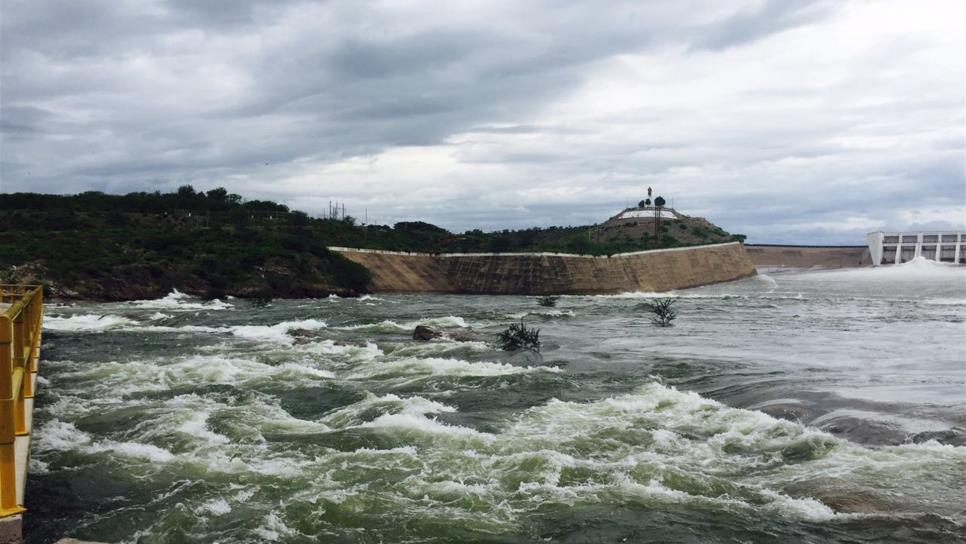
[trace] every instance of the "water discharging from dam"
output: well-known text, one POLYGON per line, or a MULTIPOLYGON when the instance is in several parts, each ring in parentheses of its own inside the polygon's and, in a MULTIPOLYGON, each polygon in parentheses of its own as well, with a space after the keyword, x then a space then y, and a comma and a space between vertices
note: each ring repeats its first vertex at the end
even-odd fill
POLYGON ((964 414, 966 269, 912 262, 888 269, 773 274, 676 293, 679 316, 673 328, 653 328, 641 306, 649 294, 563 297, 556 308, 540 308, 533 297, 406 295, 276 302, 261 308, 241 300, 207 303, 177 294, 153 302, 49 306, 25 528, 28 542, 47 542, 64 535, 115 542, 518 542, 716 541, 955 542, 966 536, 966 418, 964 414), (486 342, 503 326, 522 317, 542 330, 543 359, 495 352, 486 342), (416 343, 410 336, 416 324, 456 330, 478 339, 416 343))

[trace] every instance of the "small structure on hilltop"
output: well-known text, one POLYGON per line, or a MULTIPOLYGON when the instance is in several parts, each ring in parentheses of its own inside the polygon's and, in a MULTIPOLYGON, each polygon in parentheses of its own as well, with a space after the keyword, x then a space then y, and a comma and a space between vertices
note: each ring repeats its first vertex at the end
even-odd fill
POLYGON ((639 202, 637 206, 625 208, 599 225, 593 234, 598 242, 614 241, 620 238, 637 239, 644 239, 656 246, 660 245, 662 241, 672 243, 677 242, 681 245, 694 245, 730 241, 732 236, 702 217, 692 217, 679 212, 675 208, 667 207, 665 199, 661 196, 657 196, 652 200, 653 190, 648 188, 647 197, 639 202))

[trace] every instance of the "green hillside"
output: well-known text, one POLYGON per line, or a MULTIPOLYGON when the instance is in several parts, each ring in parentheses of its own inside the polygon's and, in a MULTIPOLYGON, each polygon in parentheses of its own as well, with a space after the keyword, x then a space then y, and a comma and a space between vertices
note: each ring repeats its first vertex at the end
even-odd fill
POLYGON ((119 196, 90 191, 76 195, 51 195, 28 193, 0 194, 0 227, 7 235, 0 238, 0 280, 7 282, 44 282, 55 297, 105 300, 123 300, 160 297, 174 289, 215 299, 228 295, 243 297, 316 297, 330 294, 351 295, 366 291, 370 273, 364 268, 328 250, 328 245, 425 252, 477 252, 554 251, 590 254, 606 254, 681 245, 680 241, 668 235, 658 245, 644 237, 611 236, 602 242, 593 227, 554 227, 485 233, 476 229, 458 235, 422 221, 403 222, 392 225, 359 225, 351 216, 343 219, 318 219, 273 202, 250 200, 218 188, 203 194, 186 185, 173 193, 132 193, 119 196))

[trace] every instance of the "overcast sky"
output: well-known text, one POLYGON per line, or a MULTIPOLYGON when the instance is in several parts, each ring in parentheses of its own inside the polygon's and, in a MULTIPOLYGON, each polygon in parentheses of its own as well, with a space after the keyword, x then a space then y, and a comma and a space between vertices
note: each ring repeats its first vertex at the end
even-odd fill
POLYGON ((349 213, 384 223, 418 218, 455 230, 595 223, 640 199, 649 185, 685 214, 705 216, 731 231, 749 234, 749 242, 864 243, 864 233, 879 229, 964 229, 966 214, 964 103, 966 99, 966 9, 964 1, 786 0, 473 1, 85 0, 4 0, 0 14, 0 190, 49 192, 170 190, 187 183, 206 190, 220 185, 247 198, 274 199, 316 215, 332 200, 344 201, 349 213))

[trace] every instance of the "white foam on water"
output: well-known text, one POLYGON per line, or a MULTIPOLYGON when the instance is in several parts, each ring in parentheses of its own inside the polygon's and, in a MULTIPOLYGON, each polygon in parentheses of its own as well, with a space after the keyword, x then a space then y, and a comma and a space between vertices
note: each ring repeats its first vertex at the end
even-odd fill
POLYGON ((369 416, 393 414, 420 416, 433 413, 456 412, 455 408, 419 396, 401 397, 394 394, 379 396, 369 393, 362 400, 347 406, 342 407, 332 411, 322 418, 321 422, 329 427, 338 429, 359 426, 372 420, 369 416))
POLYGON ((34 445, 39 452, 52 451, 77 451, 85 453, 93 453, 114 452, 127 457, 139 458, 156 462, 168 462, 174 460, 174 455, 165 449, 144 443, 107 441, 93 442, 90 435, 79 430, 71 423, 53 420, 40 427, 34 434, 34 445))
POLYGON ((153 325, 138 325, 125 327, 121 330, 130 331, 169 333, 178 334, 201 333, 225 333, 229 330, 222 328, 205 326, 191 325, 175 326, 153 325))
POLYGON ((764 283, 769 288, 769 292, 773 292, 778 286, 776 280, 767 274, 763 273, 760 273, 752 277, 756 280, 764 283))
POLYGON ((712 465, 716 471, 740 473, 754 467, 767 467, 782 463, 782 451, 805 449, 821 457, 841 442, 826 433, 784 420, 779 420, 759 412, 730 408, 691 392, 680 392, 655 383, 641 388, 634 393, 586 404, 553 400, 544 405, 530 409, 512 423, 502 434, 512 442, 523 441, 531 448, 559 449, 561 443, 570 440, 596 442, 596 436, 602 432, 619 442, 606 444, 608 450, 615 448, 623 438, 629 444, 648 443, 647 454, 675 460, 675 464, 712 465), (736 451, 754 452, 753 456, 732 455, 736 451))
POLYGON ((933 431, 943 431, 950 430, 951 426, 946 422, 921 418, 905 417, 892 414, 856 409, 837 409, 828 412, 808 422, 810 426, 817 427, 826 425, 836 420, 849 418, 858 419, 869 422, 873 421, 885 423, 893 427, 900 428, 911 435, 917 433, 933 431))
POLYGON ((452 340, 444 337, 427 342, 398 344, 395 348, 390 351, 390 355, 401 357, 415 357, 440 356, 452 353, 484 353, 494 350, 488 343, 481 341, 460 341, 452 340))
POLYGON ((174 288, 171 293, 160 299, 140 300, 128 302, 127 304, 141 308, 150 309, 191 310, 224 310, 234 308, 231 303, 221 301, 217 299, 206 301, 201 300, 181 292, 174 288))
POLYGON ((774 511, 784 517, 807 521, 818 522, 828 521, 836 517, 843 516, 835 512, 832 508, 813 498, 794 498, 766 488, 757 490, 761 495, 772 500, 764 505, 764 509, 774 511))
POLYGON ((811 280, 828 281, 890 282, 901 281, 941 280, 958 281, 961 288, 966 289, 966 266, 962 266, 951 263, 941 263, 922 257, 917 257, 910 261, 900 264, 874 267, 810 271, 799 273, 789 274, 790 278, 794 276, 806 277, 811 280))
POLYGON ((200 438, 208 444, 213 445, 225 444, 230 441, 228 437, 211 431, 207 427, 207 421, 210 414, 204 411, 194 411, 188 417, 177 429, 177 431, 191 436, 200 438))
POLYGON ((160 391, 176 388, 203 386, 209 384, 247 384, 270 383, 285 387, 301 387, 313 385, 322 380, 334 378, 331 372, 311 366, 305 362, 288 362, 278 365, 266 364, 249 358, 233 357, 227 354, 207 355, 198 354, 174 359, 161 358, 137 360, 127 362, 109 361, 93 365, 79 366, 77 371, 61 373, 61 377, 90 390, 101 392, 95 397, 109 403, 121 395, 139 392, 160 391))
POLYGON ((648 504, 655 502, 666 504, 703 504, 713 507, 731 509, 737 508, 753 510, 760 509, 774 512, 786 518, 817 522, 827 521, 841 515, 815 499, 807 498, 795 498, 764 488, 752 490, 758 504, 749 503, 740 498, 723 495, 719 496, 695 494, 667 487, 658 478, 650 479, 646 483, 637 481, 622 472, 616 472, 611 481, 600 484, 589 484, 561 487, 557 485, 537 482, 520 485, 520 492, 539 493, 534 499, 543 502, 549 493, 555 500, 571 504, 584 501, 625 503, 628 499, 642 501, 648 504))
POLYGON ((939 298, 933 298, 924 300, 923 303, 929 305, 952 306, 966 306, 966 298, 941 297, 939 298))
POLYGON ((545 310, 535 310, 537 309, 509 314, 505 314, 505 318, 512 319, 520 319, 530 316, 563 317, 573 317, 577 314, 572 310, 561 310, 557 309, 545 310))
POLYGON ((136 322, 128 318, 116 315, 111 315, 83 314, 66 317, 52 316, 45 316, 43 322, 43 328, 48 330, 59 331, 84 332, 99 332, 136 325, 136 322))
POLYGON ((69 451, 91 443, 91 436, 79 430, 72 423, 55 420, 51 420, 44 424, 33 433, 32 441, 35 448, 41 451, 69 451))
POLYGON ((195 510, 195 513, 202 516, 209 514, 215 516, 221 516, 231 512, 232 508, 228 501, 221 497, 213 499, 207 501, 195 510))
MULTIPOLYGON (((209 383, 232 384, 271 382, 278 385, 300 387, 315 383, 320 379, 330 379, 335 376, 329 371, 305 364, 289 361, 276 366, 245 358, 217 355, 195 355, 166 364, 162 361, 158 361, 159 365, 148 363, 152 368, 148 368, 148 374, 155 373, 160 381, 170 387, 209 383)), ((155 382, 149 378, 148 383, 155 382)))
POLYGON ((50 473, 49 464, 35 457, 31 457, 28 462, 28 474, 40 475, 47 474, 50 473))
MULTIPOLYGON (((182 333, 222 333, 231 332, 230 329, 206 326, 193 325, 171 326, 146 324, 127 317, 110 314, 82 314, 70 316, 45 316, 43 324, 44 329, 58 331, 83 332, 126 331, 182 333)), ((170 318, 171 316, 158 312, 147 317, 149 322, 155 322, 170 318)))
POLYGON ((228 328, 234 336, 250 340, 267 341, 285 344, 293 344, 295 340, 288 332, 301 329, 316 331, 327 327, 326 322, 315 319, 303 319, 305 320, 286 321, 273 325, 249 325, 235 326, 228 328))
POLYGON ((492 435, 486 435, 470 428, 446 424, 441 422, 434 418, 428 418, 424 416, 406 413, 398 413, 394 414, 384 414, 371 421, 363 423, 358 427, 379 428, 384 428, 396 431, 401 429, 416 431, 427 434, 442 435, 453 437, 468 437, 492 439, 492 435))
POLYGON ((165 449, 149 444, 130 442, 102 441, 91 445, 82 450, 88 453, 96 453, 113 452, 128 457, 136 458, 158 463, 165 462, 170 462, 176 459, 175 455, 165 449))
POLYGON ((628 292, 613 294, 589 295, 570 295, 577 297, 584 297, 594 299, 628 299, 632 300, 637 299, 645 300, 670 298, 689 299, 722 299, 743 298, 748 295, 742 295, 730 293, 703 293, 668 291, 666 292, 641 292, 628 292))
POLYGON ((391 320, 385 320, 375 323, 336 327, 341 330, 372 330, 382 332, 412 331, 417 326, 421 326, 447 328, 468 328, 469 325, 464 318, 457 316, 446 316, 442 317, 427 318, 401 323, 391 320))
POLYGON ((358 361, 373 360, 384 355, 383 351, 375 344, 371 342, 367 342, 363 345, 339 344, 332 340, 324 340, 320 342, 311 342, 298 345, 294 348, 298 351, 333 357, 341 357, 346 358, 352 361, 358 361))
MULTIPOLYGON (((196 384, 234 384, 253 379, 268 377, 274 372, 272 366, 249 359, 221 356, 191 356, 166 364, 158 365, 151 362, 146 363, 148 374, 154 374, 168 388, 196 384)), ((149 383, 155 382, 149 379, 149 383)))
POLYGON ((490 362, 472 362, 458 359, 438 358, 405 358, 397 360, 381 361, 354 369, 343 377, 347 379, 357 380, 402 378, 407 379, 429 376, 475 376, 480 377, 509 375, 536 372, 545 372, 558 373, 563 371, 557 367, 532 366, 522 367, 504 363, 490 362))
POLYGON ((267 541, 275 542, 285 537, 291 537, 297 535, 297 531, 290 529, 274 511, 265 516, 262 524, 255 529, 255 533, 261 538, 267 541))
POLYGON ((279 368, 278 377, 283 378, 289 375, 306 375, 321 378, 333 379, 337 376, 331 371, 323 369, 318 369, 313 367, 291 362, 281 364, 276 368, 279 368))

